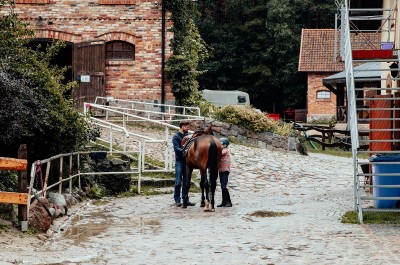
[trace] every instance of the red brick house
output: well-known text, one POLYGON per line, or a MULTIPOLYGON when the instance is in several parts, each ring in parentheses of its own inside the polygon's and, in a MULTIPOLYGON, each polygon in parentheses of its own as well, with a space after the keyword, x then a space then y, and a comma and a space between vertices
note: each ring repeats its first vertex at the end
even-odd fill
MULTIPOLYGON (((307 73, 308 86, 307 93, 307 122, 338 121, 345 122, 346 105, 346 92, 345 75, 342 71, 344 70, 344 64, 336 54, 335 56, 335 50, 340 48, 338 44, 335 48, 335 29, 302 29, 301 44, 298 71, 307 73)), ((354 69, 358 71, 354 75, 357 87, 376 86, 380 87, 380 84, 373 81, 374 77, 379 76, 379 72, 370 70, 378 67, 370 64, 364 65, 359 65, 354 69), (357 79, 362 79, 358 82, 357 83, 357 79)), ((375 34, 365 34, 361 37, 356 34, 352 35, 353 43, 355 49, 372 49, 367 44, 379 42, 379 35, 375 34)), ((336 42, 340 42, 340 36, 338 33, 336 42)))
MULTIPOLYGON (((172 102, 174 98, 169 85, 162 86, 162 13, 161 2, 157 0, 97 0, 89 1, 67 0, 16 0, 15 11, 21 20, 29 23, 29 27, 34 30, 36 38, 32 45, 45 44, 57 39, 65 41, 67 46, 54 62, 62 66, 71 65, 71 72, 65 77, 70 80, 77 80, 79 84, 74 91, 74 96, 78 103, 85 101, 93 101, 96 96, 107 96, 125 99, 141 99, 162 102, 172 102)), ((172 34, 167 28, 164 45, 165 59, 171 54, 169 43, 172 34)), ((4 9, 0 11, 3 15, 8 10, 4 9)), ((172 26, 169 20, 166 27, 172 26)))
POLYGON ((303 72, 307 72, 307 81, 308 85, 307 96, 307 122, 318 121, 327 121, 336 118, 337 106, 336 95, 326 87, 323 84, 323 79, 344 70, 344 62, 336 62, 334 53, 335 49, 334 45, 335 39, 335 29, 302 29, 301 42, 298 71, 303 72))

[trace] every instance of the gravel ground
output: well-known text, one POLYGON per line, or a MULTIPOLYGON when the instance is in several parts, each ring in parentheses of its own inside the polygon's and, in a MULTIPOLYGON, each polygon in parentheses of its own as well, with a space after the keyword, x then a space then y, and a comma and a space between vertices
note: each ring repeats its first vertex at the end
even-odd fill
MULTIPOLYGON (((340 219, 345 212, 354 209, 352 159, 315 154, 304 156, 290 152, 271 151, 237 145, 230 145, 233 161, 229 184, 233 208, 217 208, 215 212, 203 212, 199 206, 200 194, 191 194, 191 201, 198 202, 196 206, 184 209, 173 206, 172 194, 118 198, 105 198, 99 201, 89 201, 73 208, 71 218, 58 221, 54 227, 55 232, 47 239, 41 240, 29 237, 20 239, 2 238, 0 254, 2 264, 170 264, 174 263, 189 264, 393 264, 400 264, 398 226, 363 225, 341 224, 340 219)), ((218 186, 216 201, 220 200, 220 190, 218 186)))

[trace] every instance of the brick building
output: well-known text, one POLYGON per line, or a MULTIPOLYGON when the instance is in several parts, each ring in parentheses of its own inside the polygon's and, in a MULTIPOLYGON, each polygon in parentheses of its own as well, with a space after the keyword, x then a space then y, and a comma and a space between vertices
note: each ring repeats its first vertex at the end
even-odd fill
MULTIPOLYGON (((35 31, 35 39, 31 46, 46 45, 56 39, 65 41, 67 45, 55 59, 55 63, 61 66, 72 65, 71 70, 65 77, 70 80, 77 80, 79 84, 74 91, 74 96, 78 103, 93 101, 96 96, 107 96, 124 99, 142 99, 152 101, 171 103, 174 99, 169 85, 162 86, 162 9, 159 1, 149 0, 95 0, 91 1, 69 0, 16 0, 15 11, 21 20, 29 23, 29 27, 35 31)), ((172 24, 167 20, 165 43, 165 59, 172 53, 168 43, 173 34, 168 29, 172 24)), ((4 13, 8 11, 4 9, 0 12, 4 13)))
MULTIPOLYGON (((308 87, 307 92, 307 122, 320 121, 327 121, 334 120, 344 122, 347 105, 345 76, 343 71, 344 69, 344 64, 338 56, 339 50, 335 56, 335 50, 339 49, 339 45, 335 46, 335 29, 302 29, 301 44, 298 70, 301 72, 307 72, 308 87)), ((380 86, 380 84, 372 81, 378 73, 370 69, 374 69, 375 65, 366 64, 357 66, 358 71, 355 75, 356 87, 380 86)), ((355 49, 372 49, 366 44, 370 43, 379 42, 379 35, 375 34, 365 34, 361 37, 352 33, 353 44, 355 49)), ((338 34, 336 41, 340 42, 340 34, 338 34)), ((358 102, 360 105, 364 102, 358 102)))
POLYGON ((334 29, 302 29, 301 44, 298 70, 301 72, 307 72, 307 81, 308 85, 307 96, 307 122, 317 121, 318 120, 329 120, 336 116, 337 103, 335 94, 323 85, 323 79, 331 75, 335 74, 344 70, 344 63, 335 61, 334 51, 335 31, 334 29))

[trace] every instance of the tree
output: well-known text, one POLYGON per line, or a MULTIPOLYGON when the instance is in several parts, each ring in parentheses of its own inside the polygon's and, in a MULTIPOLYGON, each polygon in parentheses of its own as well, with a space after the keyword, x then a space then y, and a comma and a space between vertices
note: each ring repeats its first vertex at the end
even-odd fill
POLYGON ((253 105, 261 110, 278 112, 285 108, 304 108, 306 103, 306 74, 297 72, 299 52, 301 29, 306 28, 324 27, 333 28, 336 7, 334 1, 328 0, 319 1, 315 0, 249 0, 245 1, 233 0, 201 0, 198 9, 201 14, 200 19, 196 20, 201 36, 211 48, 210 57, 199 64, 199 68, 207 73, 199 77, 200 89, 234 90, 238 89, 249 93, 253 105))
POLYGON ((165 72, 172 85, 172 93, 174 94, 177 105, 193 105, 195 101, 199 98, 197 76, 202 73, 197 68, 198 64, 207 57, 208 52, 205 44, 199 33, 193 19, 195 15, 195 9, 191 0, 166 0, 166 6, 171 12, 171 19, 173 20, 174 24, 173 28, 174 36, 171 42, 173 54, 169 59, 166 64, 165 72))
POLYGON ((220 1, 204 0, 199 3, 199 9, 201 13, 200 17, 196 20, 201 36, 210 48, 209 58, 199 64, 199 69, 206 73, 198 77, 201 90, 205 89, 224 90, 238 90, 243 88, 246 83, 243 73, 242 55, 246 53, 247 41, 242 35, 241 25, 245 22, 243 15, 244 6, 237 1, 220 1))
POLYGON ((28 157, 30 161, 46 158, 59 153, 75 151, 85 143, 92 132, 91 127, 73 106, 72 101, 64 97, 64 93, 71 89, 74 83, 62 84, 64 70, 50 65, 50 60, 64 43, 56 42, 44 52, 34 51, 26 46, 33 36, 32 31, 28 30, 27 26, 19 20, 13 9, 12 1, 6 0, 0 0, 0 6, 7 14, 0 18, 0 93, 2 97, 0 104, 0 126, 4 133, 0 134, 0 156, 16 156, 19 145, 24 143, 28 145, 28 157))

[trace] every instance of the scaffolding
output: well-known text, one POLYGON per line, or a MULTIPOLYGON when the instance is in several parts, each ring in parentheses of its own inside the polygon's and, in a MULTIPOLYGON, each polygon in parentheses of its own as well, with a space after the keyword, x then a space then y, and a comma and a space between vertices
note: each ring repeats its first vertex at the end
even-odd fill
POLYGON ((398 0, 384 0, 381 8, 351 8, 349 0, 344 0, 340 5, 340 14, 336 17, 340 23, 336 23, 337 35, 335 39, 336 44, 340 43, 340 48, 335 48, 335 59, 343 60, 345 64, 347 99, 347 127, 351 132, 352 150, 354 170, 354 184, 355 206, 360 222, 363 223, 363 212, 370 211, 400 211, 400 104, 399 47, 398 39, 399 35, 397 24, 398 12, 398 0), (355 86, 354 76, 357 72, 355 66, 375 61, 378 69, 370 69, 370 71, 381 71, 381 77, 367 77, 356 81, 364 85, 355 86), (366 144, 370 147, 364 151, 359 147, 366 144), (368 126, 361 127, 361 122, 368 126), (367 84, 380 84, 380 86, 367 84))

